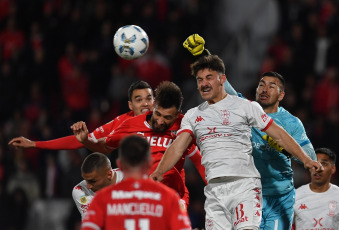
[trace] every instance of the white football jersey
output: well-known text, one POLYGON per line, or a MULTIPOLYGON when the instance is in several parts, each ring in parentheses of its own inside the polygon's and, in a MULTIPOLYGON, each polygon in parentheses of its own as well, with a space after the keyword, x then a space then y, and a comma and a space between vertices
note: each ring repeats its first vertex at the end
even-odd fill
MULTIPOLYGON (((73 188, 72 195, 74 201, 81 215, 82 219, 83 219, 87 210, 89 205, 93 198, 95 193, 91 190, 87 188, 87 181, 83 180, 73 188)), ((117 176, 116 183, 118 183, 122 180, 124 176, 122 171, 120 169, 116 168, 117 169, 112 169, 113 173, 116 173, 117 176)))
POLYGON ((294 219, 296 230, 320 229, 333 230, 339 230, 339 187, 335 185, 331 184, 329 189, 325 192, 321 193, 317 193, 313 192, 310 188, 310 184, 299 187, 296 191, 296 197, 294 206, 294 210, 295 214, 294 219))
POLYGON ((228 95, 224 99, 214 104, 209 105, 206 101, 197 107, 190 109, 185 115, 182 121, 180 129, 178 133, 184 132, 188 132, 195 137, 196 142, 200 149, 202 157, 202 163, 205 168, 207 181, 217 177, 231 176, 244 177, 255 177, 260 178, 260 175, 255 166, 252 155, 251 132, 251 128, 255 127, 261 130, 266 130, 273 121, 263 110, 257 102, 252 102, 236 96, 228 95))

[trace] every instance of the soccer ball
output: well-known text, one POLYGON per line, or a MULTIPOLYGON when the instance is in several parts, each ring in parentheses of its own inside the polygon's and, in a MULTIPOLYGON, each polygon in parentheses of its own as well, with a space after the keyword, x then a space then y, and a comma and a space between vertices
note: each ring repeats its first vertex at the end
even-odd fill
POLYGON ((149 39, 146 33, 141 27, 134 25, 127 25, 118 29, 115 34, 113 39, 113 43, 114 49, 117 54, 124 59, 129 60, 135 59, 140 57, 144 55, 146 53, 149 46, 149 39))

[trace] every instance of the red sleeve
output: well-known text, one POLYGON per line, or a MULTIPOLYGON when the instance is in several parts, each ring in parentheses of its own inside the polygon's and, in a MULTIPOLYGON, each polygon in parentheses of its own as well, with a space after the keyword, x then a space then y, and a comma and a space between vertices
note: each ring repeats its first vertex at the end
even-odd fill
MULTIPOLYGON (((191 229, 191 225, 190 220, 187 214, 187 211, 181 209, 179 204, 179 200, 177 196, 173 196, 176 195, 172 193, 173 195, 169 197, 169 206, 167 210, 169 210, 169 220, 170 228, 171 230, 186 229, 191 229)), ((168 207, 164 207, 165 210, 168 207)))
POLYGON ((205 169, 203 165, 201 163, 202 155, 201 157, 200 151, 196 145, 192 145, 189 150, 189 154, 187 155, 192 162, 195 166, 206 185, 207 183, 207 182, 205 178, 205 169))
POLYGON ((113 132, 107 136, 106 141, 106 145, 107 145, 112 148, 118 148, 120 145, 120 141, 126 136, 132 132, 128 131, 130 130, 131 124, 128 124, 131 122, 124 121, 119 127, 114 130, 114 132, 113 132))
POLYGON ((46 141, 36 141, 36 148, 54 150, 63 150, 61 149, 67 150, 83 148, 85 147, 78 141, 74 135, 71 136, 68 136, 52 140, 46 141))

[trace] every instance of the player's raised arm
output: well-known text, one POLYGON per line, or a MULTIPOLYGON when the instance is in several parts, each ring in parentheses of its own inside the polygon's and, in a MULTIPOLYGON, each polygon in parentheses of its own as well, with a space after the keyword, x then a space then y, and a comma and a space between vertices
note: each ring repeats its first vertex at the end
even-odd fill
POLYGON ((108 147, 105 142, 106 138, 101 138, 97 140, 90 139, 88 136, 88 130, 86 125, 85 122, 81 121, 79 121, 72 125, 71 128, 72 129, 75 136, 79 142, 83 144, 86 148, 90 149, 91 151, 104 153, 106 154, 110 153, 113 149, 108 147))
POLYGON ((279 126, 274 122, 272 122, 272 123, 265 132, 282 147, 288 152, 303 162, 305 168, 309 169, 313 168, 317 171, 323 171, 323 169, 322 165, 318 162, 311 159, 304 151, 300 146, 284 129, 279 126))
POLYGON ((169 170, 174 167, 174 166, 182 156, 185 151, 191 142, 192 138, 190 134, 186 132, 182 132, 184 133, 179 134, 173 143, 168 147, 159 163, 157 169, 149 176, 153 179, 157 181, 162 181, 163 177, 163 174, 167 172, 169 170))

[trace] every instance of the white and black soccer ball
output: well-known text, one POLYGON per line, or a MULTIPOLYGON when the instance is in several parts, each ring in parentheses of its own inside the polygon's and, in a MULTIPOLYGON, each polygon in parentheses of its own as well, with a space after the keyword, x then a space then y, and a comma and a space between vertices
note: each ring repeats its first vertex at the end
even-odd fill
POLYGON ((149 39, 147 34, 141 27, 134 25, 125 25, 117 30, 113 38, 113 43, 114 49, 117 54, 124 59, 129 60, 135 59, 140 57, 144 55, 146 53, 149 46, 149 39))

